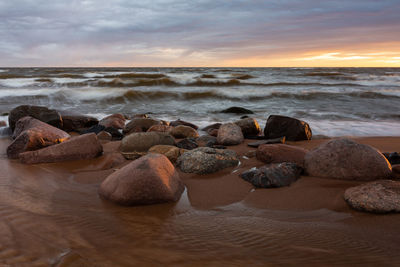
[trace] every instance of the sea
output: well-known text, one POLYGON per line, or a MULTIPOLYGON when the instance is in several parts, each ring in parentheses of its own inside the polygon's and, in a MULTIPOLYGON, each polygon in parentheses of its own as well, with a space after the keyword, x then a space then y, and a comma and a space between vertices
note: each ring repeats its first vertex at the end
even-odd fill
POLYGON ((220 113, 224 109, 234 106, 244 107, 253 111, 252 117, 256 118, 263 128, 269 115, 281 115, 295 117, 309 123, 314 135, 335 136, 400 136, 400 68, 0 68, 0 120, 7 120, 8 111, 21 104, 38 105, 60 110, 70 110, 100 118, 115 113, 122 113, 128 116, 145 113, 153 117, 166 120, 182 119, 197 124, 201 127, 216 122, 226 122, 238 120, 241 115, 220 113))

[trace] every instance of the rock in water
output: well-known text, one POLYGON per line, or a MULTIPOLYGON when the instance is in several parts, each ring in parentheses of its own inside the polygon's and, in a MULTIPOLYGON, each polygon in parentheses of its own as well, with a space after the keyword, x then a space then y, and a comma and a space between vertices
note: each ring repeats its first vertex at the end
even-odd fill
POLYGON ((148 152, 151 153, 155 153, 162 154, 168 158, 172 163, 175 163, 179 157, 180 156, 187 150, 183 149, 182 149, 175 146, 167 145, 158 145, 151 147, 148 152))
POLYGON ((25 116, 29 116, 36 119, 56 127, 61 128, 63 124, 61 114, 55 110, 49 109, 46 107, 26 105, 22 105, 17 107, 10 111, 8 119, 10 128, 14 131, 17 121, 25 116))
POLYGON ((177 125, 179 126, 174 127, 170 130, 170 134, 176 138, 195 138, 199 137, 199 135, 197 131, 191 127, 182 125, 177 125))
POLYGON ((256 155, 257 159, 265 163, 275 163, 290 162, 295 163, 302 168, 304 165, 304 157, 308 151, 302 148, 283 144, 267 144, 265 145, 260 145, 257 150, 256 155))
POLYGON ((202 174, 213 173, 228 167, 236 166, 239 162, 236 152, 231 150, 227 150, 215 149, 207 147, 203 147, 192 150, 186 152, 178 158, 177 164, 183 172, 188 173, 193 173, 202 174))
POLYGON ((277 138, 285 136, 287 141, 293 141, 310 140, 312 137, 312 132, 310 126, 305 122, 294 118, 283 116, 275 115, 271 115, 268 119, 264 130, 264 134, 267 139, 277 138))
POLYGON ((125 123, 126 119, 125 119, 124 115, 117 113, 119 114, 113 114, 104 118, 100 120, 99 125, 101 125, 105 127, 106 128, 111 127, 117 129, 122 129, 125 127, 125 123))
POLYGON ((387 160, 381 153, 371 146, 360 144, 348 139, 336 139, 323 144, 316 148, 308 152, 305 156, 305 171, 311 176, 315 176, 327 178, 334 178, 348 180, 362 180, 369 181, 379 179, 386 179, 390 177, 391 173, 391 168, 390 164, 387 160))
POLYGON ((344 198, 349 205, 354 209, 361 211, 373 212, 374 213, 379 213, 400 212, 400 181, 384 180, 377 181, 368 183, 353 187, 347 189, 344 194, 344 198))
POLYGON ((41 121, 28 116, 23 118, 22 118, 16 123, 15 128, 13 135, 14 141, 8 146, 7 150, 7 154, 9 158, 14 159, 18 158, 19 154, 23 152, 36 150, 44 147, 52 145, 57 144, 64 141, 70 137, 70 135, 63 131, 59 129, 41 121))
POLYGON ((179 119, 175 121, 171 121, 169 125, 175 127, 181 125, 188 126, 196 130, 198 129, 198 126, 189 122, 187 122, 179 119))
POLYGON ((68 132, 74 131, 78 131, 80 129, 84 128, 88 128, 98 124, 98 120, 96 118, 77 113, 72 111, 68 111, 63 110, 58 112, 60 113, 62 118, 63 124, 61 129, 68 132))
POLYGON ((237 145, 242 143, 244 139, 244 137, 240 127, 237 125, 233 123, 227 123, 222 125, 221 126, 218 130, 217 141, 217 142, 222 145, 237 145))
POLYGON ((72 160, 78 160, 94 158, 101 155, 103 151, 102 146, 98 140, 96 134, 92 133, 88 133, 90 134, 81 135, 70 139, 64 142, 34 151, 25 152, 19 154, 20 161, 25 164, 48 163, 65 161, 72 160))
POLYGON ((123 134, 127 135, 131 133, 138 132, 146 132, 151 126, 156 125, 162 125, 162 123, 161 121, 149 118, 134 118, 127 124, 125 126, 123 130, 123 134))
POLYGON ((245 118, 235 122, 235 124, 239 126, 241 129, 244 136, 244 137, 251 136, 256 136, 260 134, 261 133, 261 129, 257 121, 253 118, 245 118))
POLYGON ((254 112, 248 109, 241 107, 230 107, 226 109, 221 111, 221 113, 226 113, 243 114, 254 114, 254 112))
POLYGON ((184 186, 171 162, 164 156, 160 154, 154 154, 152 153, 138 159, 118 170, 109 176, 101 183, 99 191, 100 196, 113 202, 123 205, 143 205, 177 201, 184 190, 184 186))
POLYGON ((251 169, 241 174, 240 177, 247 181, 251 183, 256 187, 261 188, 274 188, 278 187, 287 186, 296 181, 300 176, 302 169, 294 163, 284 162, 286 163, 272 164, 266 165, 261 167, 257 169, 251 169))

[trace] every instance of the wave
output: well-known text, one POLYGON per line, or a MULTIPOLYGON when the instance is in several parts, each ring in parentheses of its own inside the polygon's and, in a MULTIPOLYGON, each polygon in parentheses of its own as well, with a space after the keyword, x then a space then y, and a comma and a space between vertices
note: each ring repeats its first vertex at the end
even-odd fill
POLYGON ((400 99, 400 96, 388 94, 384 94, 376 92, 366 91, 368 92, 349 92, 345 93, 341 92, 318 92, 298 93, 274 92, 266 96, 250 96, 249 99, 252 100, 256 100, 270 98, 279 98, 303 100, 327 99, 351 97, 354 98, 358 98, 381 99, 400 99))
POLYGON ((106 75, 102 77, 105 78, 118 78, 122 79, 131 78, 135 79, 139 78, 154 79, 166 78, 168 77, 164 74, 158 73, 122 73, 124 74, 106 75))

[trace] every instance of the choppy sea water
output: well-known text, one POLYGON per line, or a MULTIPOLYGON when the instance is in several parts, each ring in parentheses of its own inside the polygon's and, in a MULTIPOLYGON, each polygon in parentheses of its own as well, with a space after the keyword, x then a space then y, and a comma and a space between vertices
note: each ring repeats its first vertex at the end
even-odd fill
POLYGON ((73 110, 100 118, 111 113, 123 113, 129 115, 140 113, 150 113, 154 117, 167 120, 182 119, 204 126, 212 122, 231 121, 240 117, 239 115, 218 113, 223 109, 233 106, 241 106, 254 111, 254 115, 263 127, 269 115, 276 114, 290 116, 305 120, 310 124, 314 134, 333 136, 400 136, 400 68, 0 68, 0 119, 6 119, 5 113, 17 106, 23 104, 41 105, 57 109, 73 110))

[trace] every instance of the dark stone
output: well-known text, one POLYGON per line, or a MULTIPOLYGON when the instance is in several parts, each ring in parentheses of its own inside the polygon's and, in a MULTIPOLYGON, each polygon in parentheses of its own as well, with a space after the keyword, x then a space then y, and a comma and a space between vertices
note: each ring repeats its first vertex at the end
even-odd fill
POLYGON ((284 144, 286 139, 285 137, 281 137, 281 138, 270 139, 262 140, 256 142, 248 143, 248 146, 251 147, 257 148, 259 146, 265 144, 284 144))
POLYGON ((178 119, 179 120, 171 121, 169 125, 175 127, 181 125, 188 126, 196 130, 198 129, 198 126, 189 122, 188 122, 178 119))
POLYGON ((230 107, 226 109, 221 111, 221 113, 226 113, 243 114, 254 114, 254 112, 248 109, 241 107, 230 107))
POLYGON ((190 150, 194 149, 198 147, 198 145, 194 139, 192 138, 186 138, 176 143, 176 146, 179 148, 190 150))
POLYGON ((386 153, 382 153, 387 159, 391 165, 400 164, 400 154, 397 152, 384 152, 386 153))
POLYGON ((267 139, 279 138, 285 136, 287 141, 293 141, 310 140, 312 136, 312 132, 310 126, 305 122, 294 118, 283 116, 275 115, 271 115, 268 119, 264 130, 264 134, 267 139))
POLYGON ((215 123, 210 125, 209 125, 203 128, 202 130, 207 132, 208 130, 212 129, 216 129, 218 130, 222 124, 223 123, 215 123))
POLYGON ((215 144, 211 146, 212 148, 217 149, 226 149, 226 146, 215 144))
POLYGON ((113 127, 108 127, 103 130, 111 134, 112 135, 112 139, 115 140, 120 140, 124 137, 122 133, 117 129, 113 127))
POLYGON ((250 118, 248 117, 250 116, 244 115, 246 116, 241 116, 240 119, 250 118))
POLYGON ((58 112, 61 114, 63 125, 61 129, 68 132, 73 131, 78 131, 78 129, 87 128, 91 127, 98 124, 98 120, 96 118, 88 116, 71 111, 67 111, 63 110, 58 112))
POLYGON ((206 146, 211 147, 215 144, 217 143, 217 138, 213 136, 206 135, 202 135, 196 139, 196 143, 201 147, 206 146))
POLYGON ((285 163, 271 164, 263 166, 257 169, 251 169, 242 173, 240 176, 243 179, 251 183, 256 187, 261 188, 274 188, 278 187, 287 186, 296 181, 300 176, 302 169, 294 163, 283 162, 285 163))
POLYGON ((245 138, 246 138, 249 136, 256 136, 260 134, 261 133, 261 129, 256 119, 252 118, 246 118, 235 122, 235 124, 239 126, 240 127, 245 138))
POLYGON ((99 125, 95 125, 87 129, 80 130, 79 133, 82 134, 93 133, 97 134, 100 133, 100 132, 105 130, 106 128, 105 126, 101 125, 97 124, 99 125))
POLYGON ((146 132, 151 126, 156 125, 161 125, 162 123, 161 121, 150 118, 135 118, 130 121, 130 122, 126 124, 123 130, 123 134, 126 135, 136 132, 146 132))
POLYGON ((26 116, 29 116, 56 127, 61 129, 63 124, 62 118, 59 112, 55 110, 49 109, 47 107, 37 106, 25 105, 21 105, 11 110, 8 118, 10 127, 14 132, 16 122, 20 119, 26 116))

